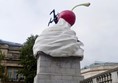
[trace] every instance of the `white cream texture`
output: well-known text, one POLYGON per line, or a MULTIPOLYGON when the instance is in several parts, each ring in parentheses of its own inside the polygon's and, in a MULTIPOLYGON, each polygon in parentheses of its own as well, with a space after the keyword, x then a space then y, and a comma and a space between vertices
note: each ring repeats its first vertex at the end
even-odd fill
POLYGON ((37 38, 33 47, 34 56, 36 56, 38 51, 41 51, 47 54, 48 54, 53 57, 64 57, 75 56, 82 57, 83 55, 84 50, 81 48, 79 47, 83 44, 81 42, 77 42, 78 38, 76 37, 76 33, 72 30, 69 28, 71 27, 69 23, 67 23, 64 19, 60 19, 58 23, 53 26, 48 28, 41 33, 41 36, 40 34, 38 38, 37 38))

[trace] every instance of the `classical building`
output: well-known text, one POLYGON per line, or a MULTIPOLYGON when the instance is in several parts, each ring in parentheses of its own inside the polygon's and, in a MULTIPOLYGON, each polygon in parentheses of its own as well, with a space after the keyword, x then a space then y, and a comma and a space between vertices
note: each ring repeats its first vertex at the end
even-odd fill
POLYGON ((79 82, 82 83, 118 83, 118 67, 116 67, 116 68, 108 70, 102 73, 96 75, 83 80, 84 81, 79 82))
POLYGON ((23 80, 23 76, 22 75, 18 75, 18 73, 17 75, 18 69, 22 68, 21 64, 20 66, 19 63, 20 50, 22 46, 22 45, 18 43, 8 42, 9 41, 0 40, 0 49, 5 56, 5 59, 1 62, 3 63, 0 63, 1 64, 4 66, 5 66, 5 72, 4 70, 5 75, 7 75, 9 79, 9 81, 13 81, 11 82, 16 81, 14 82, 18 81, 22 81, 23 80))
POLYGON ((114 68, 118 67, 118 63, 110 62, 96 62, 92 64, 81 69, 81 73, 83 77, 84 75, 84 79, 94 76, 98 74, 109 70, 114 68))

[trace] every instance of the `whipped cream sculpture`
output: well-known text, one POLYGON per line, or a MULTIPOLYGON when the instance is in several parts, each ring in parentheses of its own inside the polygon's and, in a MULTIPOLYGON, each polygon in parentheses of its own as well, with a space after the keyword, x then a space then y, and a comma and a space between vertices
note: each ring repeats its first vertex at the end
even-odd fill
MULTIPOLYGON (((71 10, 65 10, 61 12, 57 15, 54 14, 54 18, 53 20, 48 23, 50 23, 54 21, 56 23, 53 26, 49 27, 42 32, 38 37, 35 42, 34 46, 33 47, 33 51, 35 58, 38 52, 44 52, 44 53, 49 55, 53 57, 67 57, 72 56, 83 57, 83 54, 84 50, 79 46, 81 46, 84 44, 80 41, 79 41, 76 35, 75 31, 71 30, 71 26, 73 26, 75 22, 76 18, 76 17, 73 11, 72 10, 76 8, 78 6, 89 6, 90 4, 91 3, 87 3, 83 4, 77 5, 71 10)), ((54 9, 52 12, 55 13, 54 9)))

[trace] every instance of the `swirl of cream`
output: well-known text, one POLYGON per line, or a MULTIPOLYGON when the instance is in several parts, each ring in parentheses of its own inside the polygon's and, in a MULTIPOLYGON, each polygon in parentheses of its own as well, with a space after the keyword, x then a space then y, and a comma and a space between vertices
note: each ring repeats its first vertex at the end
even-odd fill
POLYGON ((81 42, 77 42, 78 38, 76 37, 76 33, 72 30, 70 29, 71 25, 65 21, 65 20, 61 18, 58 23, 53 26, 48 28, 42 32, 36 40, 34 46, 33 45, 33 50, 34 56, 36 56, 38 51, 41 51, 53 57, 64 57, 73 56, 77 56, 82 57, 83 55, 83 51, 85 51, 81 48, 79 47, 83 44, 81 42))

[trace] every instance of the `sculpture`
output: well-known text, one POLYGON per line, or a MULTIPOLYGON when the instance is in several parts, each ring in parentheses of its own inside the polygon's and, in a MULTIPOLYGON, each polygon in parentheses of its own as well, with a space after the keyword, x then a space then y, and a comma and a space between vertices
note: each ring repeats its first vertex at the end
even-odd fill
POLYGON ((73 12, 69 10, 64 10, 66 11, 62 11, 57 17, 57 21, 55 22, 58 22, 54 25, 50 27, 43 31, 41 35, 36 39, 33 49, 34 51, 34 55, 36 56, 38 51, 41 51, 45 53, 51 55, 49 56, 57 57, 61 57, 76 56, 82 57, 83 55, 83 49, 79 47, 82 45, 83 45, 82 42, 79 41, 76 35, 75 31, 71 30, 71 26, 75 23, 76 17, 74 13, 75 12, 73 12))
MULTIPOLYGON (((44 30, 39 36, 36 40, 34 45, 33 48, 34 55, 37 59, 37 74, 34 79, 34 83, 80 83, 80 79, 81 81, 83 78, 80 73, 80 61, 82 60, 83 56, 83 51, 84 51, 80 46, 84 44, 80 41, 78 39, 75 32, 71 28, 75 22, 76 18, 76 17, 73 11, 69 10, 65 10, 60 13, 56 15, 55 12, 55 10, 54 10, 49 14, 52 14, 53 12, 54 19, 50 19, 48 25, 49 27, 44 30), (55 24, 53 26, 49 26, 49 24, 53 22, 54 20, 55 24)), ((80 4, 81 7, 82 5, 86 6, 91 5, 88 3, 86 4, 80 4)), ((76 8, 78 5, 74 7, 73 8, 72 10, 76 8)))

